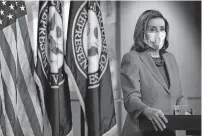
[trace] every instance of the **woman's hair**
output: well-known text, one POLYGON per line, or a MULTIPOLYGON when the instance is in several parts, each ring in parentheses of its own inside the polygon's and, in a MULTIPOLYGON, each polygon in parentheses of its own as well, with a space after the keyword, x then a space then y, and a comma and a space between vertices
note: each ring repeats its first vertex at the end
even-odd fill
POLYGON ((143 40, 144 40, 144 35, 147 29, 147 26, 150 20, 154 18, 162 18, 165 22, 165 29, 166 35, 163 47, 160 49, 160 53, 165 53, 167 48, 168 48, 169 45, 168 40, 169 25, 167 21, 159 11, 155 10, 146 10, 146 11, 142 13, 137 22, 134 33, 133 37, 134 41, 134 43, 131 49, 131 50, 135 50, 139 52, 143 52, 149 49, 149 46, 146 44, 145 44, 143 40))

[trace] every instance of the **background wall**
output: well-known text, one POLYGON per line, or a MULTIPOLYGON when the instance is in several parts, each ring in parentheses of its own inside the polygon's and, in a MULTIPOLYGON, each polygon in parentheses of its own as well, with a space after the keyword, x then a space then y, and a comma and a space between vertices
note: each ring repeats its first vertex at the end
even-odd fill
MULTIPOLYGON (((201 1, 195 2, 191 2, 187 1, 181 2, 171 2, 173 1, 165 2, 160 1, 156 2, 145 2, 147 1, 142 2, 140 1, 136 2, 132 2, 121 1, 120 4, 120 26, 121 48, 121 58, 125 53, 129 51, 133 43, 133 35, 135 27, 137 20, 141 14, 146 10, 151 9, 155 9, 160 11, 164 16, 168 20, 170 27, 169 41, 170 45, 168 49, 169 52, 173 53, 178 63, 180 72, 180 77, 183 90, 189 99, 189 106, 194 109, 194 114, 200 114, 201 112, 201 52, 201 1)), ((125 112, 123 107, 123 112, 125 117, 125 112)), ((122 119, 124 120, 124 116, 122 119)))

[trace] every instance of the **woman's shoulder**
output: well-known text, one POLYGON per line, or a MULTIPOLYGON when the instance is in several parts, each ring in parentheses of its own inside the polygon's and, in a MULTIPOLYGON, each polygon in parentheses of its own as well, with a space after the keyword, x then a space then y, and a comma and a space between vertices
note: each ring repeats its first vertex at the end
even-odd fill
POLYGON ((163 54, 169 59, 169 60, 173 62, 177 65, 177 62, 175 57, 174 54, 170 53, 171 52, 167 52, 163 54))
POLYGON ((132 50, 124 54, 122 61, 123 60, 138 60, 141 54, 141 53, 134 50, 132 50))
POLYGON ((175 59, 174 55, 170 52, 167 51, 163 54, 166 56, 171 57, 169 58, 175 59))
POLYGON ((132 50, 124 54, 124 57, 128 57, 127 56, 134 58, 132 59, 136 58, 139 58, 142 53, 140 52, 134 51, 136 50, 132 50))
POLYGON ((132 50, 124 54, 123 58, 125 58, 138 59, 140 57, 141 53, 134 50, 132 50))

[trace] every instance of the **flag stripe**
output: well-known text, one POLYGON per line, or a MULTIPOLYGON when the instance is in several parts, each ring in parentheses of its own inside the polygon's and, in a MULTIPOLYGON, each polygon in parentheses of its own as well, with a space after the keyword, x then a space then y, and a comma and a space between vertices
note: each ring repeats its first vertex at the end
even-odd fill
MULTIPOLYGON (((17 105, 18 107, 16 108, 20 109, 18 111, 18 115, 19 123, 25 136, 34 136, 34 132, 33 132, 30 122, 30 118, 32 117, 28 116, 28 114, 26 112, 25 106, 22 101, 23 101, 20 96, 20 94, 21 93, 17 93, 17 99, 18 97, 17 101, 18 105, 17 105)), ((19 89, 17 89, 18 91, 19 92, 19 89)))
POLYGON ((10 72, 13 79, 14 83, 16 82, 16 69, 15 65, 16 67, 15 61, 14 59, 10 48, 8 48, 9 46, 5 36, 3 32, 1 30, 0 33, 0 46, 5 59, 6 59, 6 62, 8 66, 10 72))
MULTIPOLYGON (((0 130, 0 136, 6 136, 6 132, 5 123, 5 117, 3 113, 3 102, 0 96, 0 104, 1 102, 0 107, 0 127, 1 125, 0 130)), ((1 78, 1 77, 0 76, 0 78, 1 78)), ((0 82, 1 82, 1 81, 0 80, 0 82)), ((1 85, 1 84, 0 83, 0 85, 1 85)))
MULTIPOLYGON (((16 134, 15 136, 28 136, 24 134, 23 135, 23 131, 21 126, 20 123, 19 119, 17 117, 16 126, 16 131, 17 129, 16 134)), ((10 136, 9 134, 8 136, 10 136)), ((30 134, 30 136, 31 136, 31 135, 30 134)))
MULTIPOLYGON (((13 105, 13 109, 15 109, 13 111, 15 116, 17 115, 16 111, 17 113, 16 106, 17 108, 16 103, 16 87, 13 81, 15 80, 12 78, 12 74, 10 72, 7 64, 8 64, 3 55, 3 53, 1 49, 0 50, 1 66, 2 74, 1 72, 2 77, 2 81, 4 81, 6 86, 9 88, 4 88, 7 90, 2 89, 4 90, 4 92, 8 93, 8 98, 12 99, 11 100, 11 104, 13 105)), ((6 99, 5 97, 4 99, 6 99)))
MULTIPOLYGON (((17 32, 16 32, 16 24, 14 23, 9 26, 7 26, 6 28, 3 29, 5 35, 6 35, 6 33, 9 33, 10 32, 10 33, 13 32, 13 33, 15 40, 14 40, 16 43, 17 39, 16 39, 17 32), (8 29, 9 27, 11 27, 11 29, 8 29), (13 30, 11 31, 11 30, 13 30)), ((15 51, 16 51, 16 48, 18 48, 15 46, 15 51)), ((9 42, 8 40, 7 40, 9 42)), ((13 36, 12 37, 13 37, 13 36)), ((15 44, 16 45, 16 44, 15 44)), ((14 55, 14 54, 13 54, 14 55)), ((17 58, 16 59, 17 59, 17 58)))
POLYGON ((20 67, 19 61, 18 59, 18 63, 17 61, 19 67, 18 68, 18 81, 22 81, 17 83, 18 87, 18 88, 22 101, 24 105, 25 110, 29 118, 30 123, 32 128, 35 135, 36 136, 42 136, 42 134, 39 122, 37 117, 36 114, 33 104, 31 100, 30 95, 28 91, 28 89, 26 85, 25 79, 24 79, 22 71, 20 67))
POLYGON ((29 62, 29 63, 31 70, 32 75, 33 75, 34 69, 34 58, 31 45, 30 38, 29 36, 27 23, 24 15, 23 17, 21 17, 17 19, 18 21, 19 27, 21 31, 22 38, 24 42, 25 43, 23 44, 27 46, 24 46, 29 62))
POLYGON ((9 119, 11 125, 13 130, 14 133, 15 131, 16 119, 14 109, 10 99, 6 85, 6 84, 3 79, 2 82, 4 93, 5 105, 6 103, 5 109, 9 119))
POLYGON ((17 49, 16 44, 15 34, 16 32, 11 30, 15 29, 15 25, 13 23, 12 25, 7 27, 3 30, 6 40, 7 41, 9 46, 12 53, 13 59, 14 57, 15 66, 16 68, 17 60, 17 52, 16 47, 17 49))
POLYGON ((23 136, 23 131, 22 133, 21 127, 18 120, 17 119, 16 115, 18 115, 18 110, 16 102, 17 101, 16 98, 17 93, 15 85, 13 81, 12 76, 8 68, 7 63, 4 57, 1 49, 0 48, 0 53, 2 73, 2 81, 4 81, 4 89, 1 90, 4 90, 4 94, 5 98, 4 98, 6 103, 4 107, 4 112, 6 120, 6 130, 7 136, 23 136))
POLYGON ((7 114, 5 113, 7 112, 4 113, 5 117, 5 123, 6 131, 6 135, 4 136, 15 136, 11 125, 7 114))
MULTIPOLYGON (((27 10, 27 14, 28 14, 26 17, 27 18, 26 21, 28 25, 28 31, 30 35, 30 39, 32 46, 32 48, 34 56, 34 61, 36 65, 37 57, 37 39, 38 23, 38 12, 34 12, 37 11, 38 11, 38 9, 39 1, 34 1, 36 2, 32 3, 32 7, 36 7, 36 8, 27 10), (30 14, 31 14, 31 16, 27 16, 30 14)), ((25 4, 28 5, 29 5, 29 1, 25 1, 25 4)))
MULTIPOLYGON (((14 82, 9 83, 9 79, 13 80, 12 79, 12 78, 9 71, 8 72, 8 68, 4 58, 2 54, 1 47, 0 49, 0 54, 1 62, 0 60, 1 65, 1 69, 0 73, 1 71, 0 82, 0 90, 3 90, 1 91, 0 92, 0 96, 3 101, 2 100, 3 104, 2 106, 3 108, 3 113, 5 117, 5 121, 6 125, 5 128, 6 126, 6 131, 7 135, 5 136, 14 136, 14 133, 11 125, 7 115, 5 106, 6 104, 5 105, 4 91, 7 91, 3 89, 3 84, 2 82, 3 78, 3 74, 5 78, 6 76, 9 77, 5 79, 7 79, 6 81, 10 88, 7 89, 12 90, 12 92, 11 91, 7 93, 11 93, 8 95, 12 96, 10 94, 12 93, 13 95, 13 96, 9 98, 13 98, 14 96, 14 99, 11 100, 15 100, 15 91, 15 87, 12 87, 15 85, 11 84, 14 82), (2 70, 3 72, 3 73, 1 72, 2 70)), ((14 101, 10 102, 13 103, 14 106, 15 101, 13 102, 14 101)), ((11 112, 12 114, 12 111, 8 111, 11 112)), ((13 107, 16 108, 16 107, 17 106, 13 107)))
MULTIPOLYGON (((6 127, 5 125, 6 129, 6 135, 4 136, 15 136, 11 125, 9 121, 8 115, 5 113, 4 116, 5 114, 5 119, 6 127)), ((23 135, 22 134, 22 136, 23 136, 23 135)))
POLYGON ((2 66, 1 76, 2 78, 1 80, 3 88, 1 94, 0 100, 4 101, 4 106, 0 107, 3 111, 5 120, 6 131, 6 136, 42 136, 42 131, 43 127, 42 122, 42 115, 37 92, 33 77, 34 71, 34 58, 30 39, 28 31, 28 25, 26 13, 24 2, 20 1, 16 2, 11 2, 7 1, 4 3, 0 3, 1 9, 4 13, 2 26, 0 33, 0 62, 2 66), (18 26, 15 25, 19 22, 18 26))
POLYGON ((13 131, 16 136, 17 133, 17 136, 22 136, 20 135, 24 136, 24 135, 21 129, 20 129, 21 127, 17 119, 18 118, 15 118, 13 105, 12 105, 8 92, 6 84, 3 79, 2 81, 4 93, 5 101, 6 106, 5 107, 8 118, 12 127, 13 131))
MULTIPOLYGON (((9 89, 8 92, 10 94, 6 95, 7 91, 5 94, 6 98, 5 97, 6 103, 6 111, 8 115, 9 120, 11 124, 12 128, 14 132, 15 135, 16 133, 20 135, 23 135, 23 132, 17 132, 20 131, 21 126, 17 126, 17 124, 21 125, 26 123, 24 119, 19 121, 22 121, 20 122, 15 122, 19 120, 16 120, 15 115, 19 115, 20 111, 19 109, 23 110, 21 109, 23 108, 18 108, 23 106, 24 105, 16 104, 17 99, 16 101, 16 97, 17 95, 16 92, 17 92, 16 90, 15 83, 12 81, 16 81, 15 80, 11 78, 12 74, 6 67, 7 66, 6 63, 9 64, 9 61, 7 60, 2 61, 4 62, 3 67, 2 65, 3 77, 6 83, 7 89, 9 89), (8 100, 10 97, 8 96, 11 96, 12 101, 13 102, 9 105, 7 101, 10 101, 8 100), (15 108, 15 110, 12 110, 9 108, 15 108), (12 111, 17 113, 15 114, 16 113, 11 113, 13 112, 12 111), (13 116, 11 115, 14 114, 13 116), (6 68, 3 68, 4 67, 6 68), (13 104, 13 107, 12 106, 13 104), (8 108, 10 109, 7 109, 8 108), (14 118, 11 118, 12 117, 14 118)), ((12 31, 12 29, 9 34, 4 36, 6 37, 5 38, 9 36, 10 33, 11 36, 12 31)), ((10 56, 8 57, 13 58, 13 56, 12 52, 10 52, 10 56)), ((29 129, 24 129, 24 132, 29 131, 29 129)), ((13 64, 11 64, 11 66, 16 66, 13 64)), ((3 58, 5 59, 6 58, 2 56, 2 58, 3 58)), ((9 47, 9 44, 6 46, 9 47)), ((5 49, 9 49, 11 48, 7 48, 5 49)), ((5 86, 4 91, 6 88, 5 86)), ((20 97, 17 98, 21 99, 20 97)), ((27 127, 29 125, 26 125, 26 126, 27 127)), ((23 116, 22 116, 23 118, 25 117, 23 116)), ((3 50, 2 52, 4 53, 3 50)), ((5 41, 7 41, 6 39, 5 41)), ((23 111, 24 113, 24 110, 23 111)))
POLYGON ((26 16, 28 15, 24 16, 26 24, 27 24, 27 31, 29 35, 29 39, 31 44, 30 43, 31 47, 31 48, 33 56, 34 56, 34 50, 36 52, 34 43, 38 40, 34 39, 33 36, 37 37, 34 35, 34 31, 37 31, 37 28, 36 30, 32 30, 32 33, 30 30, 31 28, 29 27, 33 27, 33 26, 37 24, 32 24, 32 26, 31 25, 28 21, 28 16, 26 16), (35 41, 33 40, 37 40, 35 41))
MULTIPOLYGON (((37 38, 36 41, 33 40, 36 40, 32 37, 30 36, 35 36, 36 38, 38 37, 34 35, 34 31, 38 32, 37 31, 37 29, 31 32, 30 31, 30 23, 28 21, 28 16, 26 16, 28 15, 24 16, 27 27, 27 31, 29 35, 29 39, 31 44, 30 43, 31 47, 31 48, 33 56, 34 56, 34 50, 36 52, 34 43, 37 42, 37 38)), ((19 22, 19 21, 18 20, 18 22, 19 22)), ((35 25, 36 25, 36 24, 35 23, 35 25)), ((33 28, 33 25, 32 26, 33 28)), ((36 34, 37 34, 37 33, 36 32, 36 34)))
MULTIPOLYGON (((35 83, 31 72, 31 69, 28 64, 29 64, 29 62, 27 58, 28 58, 26 53, 25 50, 25 46, 23 42, 23 37, 21 37, 19 30, 20 29, 17 29, 18 36, 17 37, 18 41, 17 39, 17 46, 18 44, 17 48, 19 60, 21 67, 22 70, 24 74, 23 74, 25 81, 28 91, 31 97, 30 97, 32 101, 37 117, 38 118, 41 129, 41 130, 43 129, 42 122, 42 115, 41 108, 39 102, 38 95, 37 95, 35 83)), ((17 26, 17 28, 19 28, 19 23, 16 22, 17 26)), ((34 63, 33 60, 32 63, 34 63)))
POLYGON ((1 133, 0 131, 0 135, 5 136, 6 136, 6 130, 5 117, 4 113, 5 109, 4 96, 3 88, 2 85, 3 87, 2 82, 1 67, 1 59, 0 61, 0 90, 3 90, 1 91, 0 92, 0 100, 1 104, 0 107, 1 105, 1 110, 0 115, 1 113, 0 117, 1 115, 0 119, 1 117, 0 122, 0 127, 1 125, 0 129, 1 133))

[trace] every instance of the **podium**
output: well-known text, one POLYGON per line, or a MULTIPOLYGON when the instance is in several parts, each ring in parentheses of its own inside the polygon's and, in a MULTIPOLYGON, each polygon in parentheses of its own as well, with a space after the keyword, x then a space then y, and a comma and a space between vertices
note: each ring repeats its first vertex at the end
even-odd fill
MULTIPOLYGON (((168 118, 168 124, 167 122, 165 131, 183 130, 186 130, 186 134, 189 135, 201 135, 201 115, 166 115, 167 120, 168 118)), ((140 119, 140 123, 139 124, 140 130, 145 131, 155 131, 151 122, 145 117, 141 117, 140 119)))

